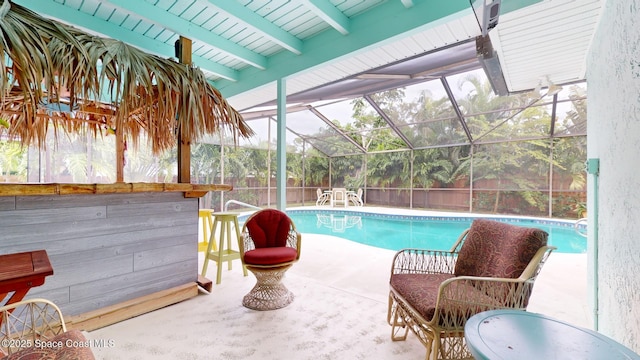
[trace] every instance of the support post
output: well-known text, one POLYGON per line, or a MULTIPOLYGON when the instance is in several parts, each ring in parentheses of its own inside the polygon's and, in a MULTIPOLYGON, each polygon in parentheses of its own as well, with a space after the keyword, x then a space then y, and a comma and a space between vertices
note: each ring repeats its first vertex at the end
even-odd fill
POLYGON ((277 208, 284 211, 286 208, 286 182, 287 178, 286 163, 286 115, 287 111, 286 106, 286 80, 280 78, 277 82, 277 148, 276 150, 277 154, 276 158, 277 162, 276 181, 277 186, 276 190, 277 204, 277 208))
MULTIPOLYGON (((191 183, 190 174, 190 142, 185 138, 181 128, 178 128, 177 138, 177 150, 178 172, 178 183, 191 183)), ((180 63, 190 65, 192 61, 192 41, 189 39, 181 36, 179 40, 176 43, 176 54, 180 63)))
POLYGON ((124 183, 124 174, 123 176, 125 161, 125 145, 124 132, 121 126, 115 129, 115 137, 116 159, 116 183, 124 183))

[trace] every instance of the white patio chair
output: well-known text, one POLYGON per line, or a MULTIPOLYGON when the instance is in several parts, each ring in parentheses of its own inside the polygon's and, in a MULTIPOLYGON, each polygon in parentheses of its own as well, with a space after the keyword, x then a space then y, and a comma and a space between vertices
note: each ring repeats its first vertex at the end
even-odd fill
POLYGON ((319 187, 317 190, 317 198, 316 205, 318 206, 328 204, 326 203, 330 201, 330 193, 328 192, 323 192, 319 187))
POLYGON ((334 188, 333 190, 332 188, 331 201, 331 206, 334 207, 337 205, 341 205, 345 207, 347 207, 349 201, 347 197, 347 192, 346 188, 334 188))
POLYGON ((362 196, 363 192, 362 188, 358 188, 357 192, 348 192, 348 200, 354 204, 356 206, 363 206, 362 196))

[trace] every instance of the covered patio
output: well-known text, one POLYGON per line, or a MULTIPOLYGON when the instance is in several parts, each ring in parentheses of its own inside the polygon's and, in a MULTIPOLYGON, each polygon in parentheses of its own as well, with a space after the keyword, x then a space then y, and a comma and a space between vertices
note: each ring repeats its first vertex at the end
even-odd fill
MULTIPOLYGON (((640 311, 638 294, 640 265, 636 255, 640 249, 636 236, 640 178, 634 166, 640 129, 638 113, 640 38, 636 0, 476 1, 451 1, 444 4, 414 0, 322 2, 315 1, 289 2, 265 1, 243 2, 187 1, 161 2, 113 0, 67 1, 3 0, 0 15, 6 16, 8 4, 19 4, 45 16, 168 58, 182 58, 187 44, 193 39, 193 63, 201 69, 209 86, 226 99, 229 107, 218 105, 232 113, 232 129, 242 122, 262 117, 275 126, 265 139, 276 144, 267 151, 274 152, 273 185, 269 176, 268 203, 282 209, 287 208, 287 129, 296 109, 315 114, 311 102, 332 95, 346 99, 409 86, 427 79, 439 81, 446 93, 447 71, 480 70, 490 80, 490 89, 495 95, 514 96, 537 93, 540 97, 551 96, 551 119, 556 119, 557 87, 586 82, 589 89, 589 127, 584 129, 589 139, 584 170, 588 213, 589 251, 585 258, 574 261, 565 257, 553 273, 564 274, 576 269, 579 278, 559 283, 547 278, 548 295, 532 303, 532 309, 593 328, 639 353, 640 311), (481 15, 495 5, 500 6, 499 18, 481 15), (567 284, 576 284, 575 293, 562 295, 551 289, 566 291, 567 284), (422 55, 434 55, 414 69, 422 55), (557 308, 573 308, 577 313, 563 313, 557 308)), ((27 190, 22 195, 11 194, 1 204, 16 215, 0 218, 4 230, 14 226, 13 218, 23 227, 18 236, 8 235, 3 251, 44 246, 39 242, 30 242, 33 219, 46 219, 39 229, 46 229, 54 211, 43 217, 40 207, 61 193, 32 198, 27 190), (18 198, 32 204, 30 208, 16 208, 18 198)), ((376 296, 342 283, 342 273, 358 278, 359 268, 349 261, 348 270, 327 279, 311 276, 317 259, 309 257, 308 267, 291 272, 291 280, 319 285, 307 293, 312 298, 325 290, 336 295, 349 294, 347 302, 356 308, 366 303, 381 309, 380 284, 376 296)), ((161 216, 171 218, 171 210, 184 215, 201 205, 186 193, 203 196, 206 189, 192 184, 185 138, 175 138, 180 152, 175 191, 184 198, 169 198, 170 210, 161 216)), ((30 112, 6 107, 8 97, 3 97, 3 111, 17 112, 11 122, 0 118, 0 135, 35 143, 44 140, 43 125, 37 132, 21 133, 14 127, 30 112)), ((136 182, 124 180, 123 137, 114 144, 117 182, 113 187, 118 205, 130 205, 124 192, 131 192, 136 182)), ((409 151, 441 149, 442 143, 416 146, 393 122, 379 115, 409 151)), ((465 135, 462 146, 476 146, 479 138, 464 126, 467 115, 456 105, 451 118, 465 135)), ((230 305, 220 313, 208 314, 217 327, 241 318, 254 320, 230 305)), ((56 243, 50 252, 62 262, 81 258, 87 249, 78 247, 74 253, 63 253, 63 243, 56 243)), ((555 120, 543 130, 552 150, 558 142, 555 120)), ((190 252, 185 277, 195 283, 197 258, 190 252)), ((42 292, 64 301, 74 294, 70 285, 64 291, 42 292)), ((105 225, 98 216, 90 225, 100 224, 106 233, 117 229, 118 218, 105 225)), ((23 182, 38 183, 47 182, 40 167, 23 182)), ((138 293, 124 295, 115 291, 108 296, 115 303, 137 297, 138 293)), ((89 118, 96 134, 115 130, 89 118)), ((358 150, 351 135, 343 133, 338 138, 358 150)), ((243 347, 241 333, 233 333, 232 347, 243 347)), ((78 188, 95 198, 97 185, 78 188)), ((195 227, 196 217, 185 217, 181 225, 195 227)), ((125 215, 136 211, 122 207, 120 219, 135 222, 125 215)), ((370 254, 386 267, 386 253, 370 254)), ((374 342, 383 343, 392 352, 390 340, 374 336, 374 342)), ((223 356, 240 358, 254 356, 230 351, 223 356)), ((96 337, 109 336, 108 327, 90 334, 96 337)), ((149 256, 149 264, 157 265, 167 258, 149 256)), ((93 252, 92 258, 108 263, 111 258, 93 252)), ((144 350, 157 355, 167 350, 160 346, 144 350)), ((198 296, 192 301, 213 301, 216 296, 198 296)), ((541 164, 551 164, 555 153, 549 152, 541 164)), ((77 236, 82 246, 91 246, 91 240, 77 236)), ((223 130, 211 141, 221 146, 223 130)), ((386 280, 382 267, 376 278, 368 281, 386 280)), ((179 333, 174 330, 165 343, 176 340, 179 333)), ((196 235, 191 230, 183 239, 185 244, 196 235)), ((226 281, 213 292, 225 289, 232 296, 226 281)), ((547 192, 553 193, 553 183, 546 178, 547 192)), ((147 194, 138 200, 152 207, 147 194)), ((340 313, 329 313, 335 320, 340 325, 340 313)), ((129 342, 130 349, 142 348, 142 344, 129 342)), ((506 116, 496 121, 507 123, 514 118, 506 116)), ((113 280, 123 274, 104 273, 113 280)), ((322 259, 323 248, 318 246, 317 258, 322 259)), ((215 179, 224 179, 225 166, 215 179)), ((551 213, 552 197, 544 211, 551 213)), ((554 266, 547 266, 541 276, 548 274, 554 266)), ((413 344, 400 345, 409 353, 413 344)), ((534 144, 541 137, 525 137, 534 144)), ((327 140, 308 137, 309 142, 327 140)), ((107 249, 117 254, 117 245, 107 249)), ((544 293, 541 285, 534 296, 544 293)), ((384 308, 379 315, 383 327, 384 308)), ((484 138, 489 146, 496 140, 484 138)), ((159 222, 157 216, 146 225, 159 222)), ((167 120, 175 120, 170 110, 167 120)), ((187 307, 191 300, 177 305, 187 307)), ((554 173, 550 165, 543 170, 554 173)), ((305 124, 305 117, 295 125, 305 124)), ((237 283, 251 282, 241 278, 237 283)))
MULTIPOLYGON (((284 280, 296 297, 294 302, 286 308, 271 312, 255 312, 241 306, 242 298, 254 284, 254 278, 244 277, 239 266, 230 271, 224 268, 221 284, 214 286, 211 295, 202 294, 190 300, 110 326, 90 332, 87 337, 98 340, 113 340, 113 346, 95 349, 96 356, 106 359, 223 359, 280 359, 284 358, 307 359, 424 359, 424 346, 411 334, 404 343, 390 341, 391 328, 386 322, 388 287, 390 268, 394 251, 377 248, 330 236, 303 234, 303 259, 289 270, 284 280)), ((586 283, 575 280, 586 277, 586 254, 567 254, 553 253, 536 282, 528 311, 541 313, 584 327, 589 327, 589 311, 586 302, 586 283)))

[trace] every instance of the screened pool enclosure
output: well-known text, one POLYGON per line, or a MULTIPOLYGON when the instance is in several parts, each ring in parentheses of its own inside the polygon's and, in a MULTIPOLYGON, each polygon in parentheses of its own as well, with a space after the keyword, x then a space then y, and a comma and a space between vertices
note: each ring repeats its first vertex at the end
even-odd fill
MULTIPOLYGON (((287 204, 298 205, 315 203, 317 188, 345 187, 354 190, 363 188, 365 205, 562 217, 581 216, 581 205, 586 196, 584 163, 586 159, 586 86, 582 83, 548 88, 511 96, 496 97, 481 68, 436 79, 349 99, 336 99, 291 106, 287 116, 287 204)), ((274 179, 275 169, 275 141, 272 135, 276 128, 275 109, 266 107, 245 113, 245 118, 258 135, 238 147, 224 146, 223 169, 224 182, 234 184, 234 191, 222 196, 259 206, 270 205, 275 197, 274 179)), ((204 146, 217 157, 221 153, 219 140, 204 146)), ((193 176, 206 181, 211 175, 205 164, 203 174, 196 172, 193 176)), ((218 193, 211 204, 221 203, 218 193)))
MULTIPOLYGON (((414 80, 408 85, 355 95, 357 90, 315 101, 288 99, 286 121, 287 182, 286 199, 289 206, 315 204, 317 188, 345 187, 352 190, 362 188, 365 205, 574 218, 583 216, 586 193, 586 82, 558 85, 546 83, 530 92, 498 97, 481 67, 475 65, 461 71, 414 80)), ((229 134, 219 134, 191 146, 191 181, 195 183, 221 183, 233 185, 233 192, 211 192, 201 200, 204 207, 221 209, 229 199, 261 207, 275 206, 276 142, 276 108, 272 103, 240 111, 256 135, 235 144, 229 134)), ((64 135, 41 151, 34 148, 23 150, 14 142, 1 141, 0 174, 4 182, 110 183, 115 181, 115 140, 106 129, 102 134, 64 135)), ((154 157, 142 142, 137 149, 130 146, 126 151, 124 182, 175 182, 177 169, 176 150, 154 157)))

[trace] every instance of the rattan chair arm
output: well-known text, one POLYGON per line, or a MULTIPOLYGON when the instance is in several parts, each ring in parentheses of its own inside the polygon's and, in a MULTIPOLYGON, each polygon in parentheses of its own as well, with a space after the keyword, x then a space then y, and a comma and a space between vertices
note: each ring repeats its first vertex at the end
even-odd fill
POLYGON ((422 274, 435 273, 441 273, 452 274, 454 270, 457 256, 456 252, 436 250, 418 249, 404 249, 397 252, 394 257, 392 263, 391 274, 424 273, 422 274))
POLYGON ((39 298, 24 300, 0 307, 0 347, 2 351, 9 354, 20 350, 25 347, 29 347, 34 345, 36 340, 46 340, 67 331, 63 316, 61 310, 52 302, 48 300, 39 298))
POLYGON ((526 279, 514 278, 477 277, 469 276, 460 276, 444 281, 440 286, 439 295, 442 299, 469 302, 470 294, 466 292, 470 289, 487 295, 488 302, 476 303, 488 306, 501 307, 525 308, 532 289, 535 278, 526 279), (472 286, 456 286, 453 284, 463 284, 472 286))
POLYGON ((553 246, 542 246, 536 253, 525 269, 523 271, 519 278, 521 280, 534 278, 538 275, 549 256, 557 248, 553 246))
POLYGON ((461 233, 456 241, 452 246, 449 251, 453 253, 455 252, 455 253, 459 252, 470 230, 470 228, 468 228, 461 233))
POLYGON ((429 322, 432 326, 444 329, 462 329, 468 318, 477 313, 490 310, 505 308, 525 310, 533 287, 533 280, 522 281, 518 279, 463 276, 444 281, 440 286, 434 316, 429 322))
POLYGON ((536 253, 520 276, 516 278, 480 277, 474 276, 459 276, 443 281, 440 285, 439 293, 442 294, 445 288, 456 282, 465 281, 472 282, 472 285, 477 288, 478 284, 487 283, 489 284, 494 283, 518 283, 533 282, 539 273, 546 260, 552 251, 558 248, 551 246, 542 246, 536 253))
POLYGON ((241 234, 239 243, 240 251, 241 256, 244 257, 244 254, 247 252, 255 249, 255 244, 251 236, 246 228, 245 228, 241 234))
POLYGON ((443 281, 440 285, 436 305, 436 311, 430 323, 434 326, 451 329, 462 328, 469 317, 479 312, 504 308, 526 310, 533 288, 534 283, 544 263, 555 247, 545 246, 538 250, 519 278, 508 278, 460 276, 443 281))
POLYGON ((289 233, 287 242, 287 246, 294 248, 297 250, 297 254, 296 261, 300 258, 301 244, 301 233, 297 232, 293 226, 291 230, 289 233))

